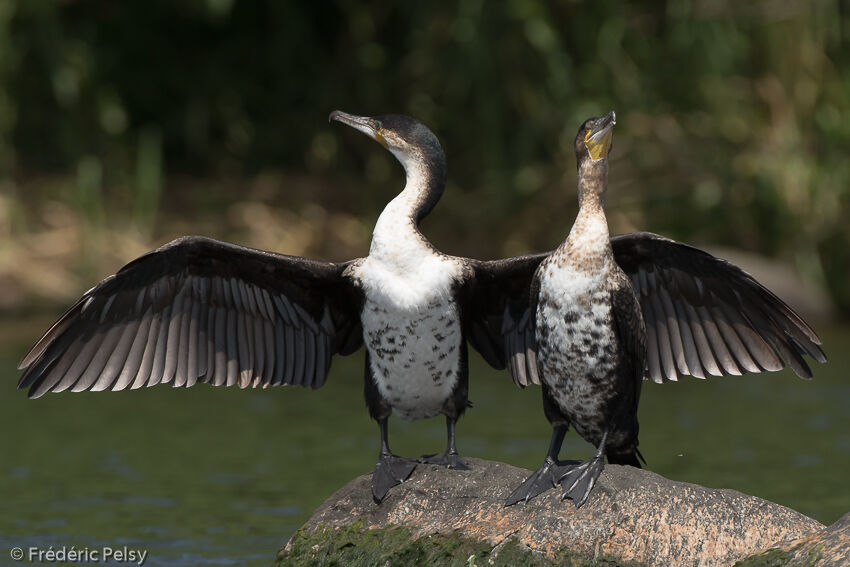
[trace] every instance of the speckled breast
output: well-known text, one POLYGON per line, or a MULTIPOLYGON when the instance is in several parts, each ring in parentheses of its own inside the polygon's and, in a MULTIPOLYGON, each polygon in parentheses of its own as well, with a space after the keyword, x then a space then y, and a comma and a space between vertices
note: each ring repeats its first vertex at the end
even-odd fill
POLYGON ((385 295, 371 298, 367 295, 362 314, 362 321, 365 343, 370 355, 371 369, 380 393, 392 407, 395 414, 404 419, 413 420, 435 416, 441 412, 458 380, 459 352, 461 333, 457 308, 449 298, 434 298, 418 308, 401 308, 392 304, 385 295))
POLYGON ((607 412, 605 405, 616 385, 616 338, 613 331, 610 296, 605 284, 605 273, 591 274, 551 265, 545 266, 541 274, 537 319, 538 357, 543 380, 550 388, 553 398, 578 432, 584 436, 601 437, 607 412))

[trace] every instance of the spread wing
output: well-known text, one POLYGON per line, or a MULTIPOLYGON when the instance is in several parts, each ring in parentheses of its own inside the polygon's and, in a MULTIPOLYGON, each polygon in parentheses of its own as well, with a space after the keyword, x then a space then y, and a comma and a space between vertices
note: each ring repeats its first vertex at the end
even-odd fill
POLYGON ((530 384, 540 384, 537 365, 535 329, 536 298, 537 294, 534 275, 539 265, 549 254, 543 253, 490 261, 467 260, 474 271, 474 276, 468 284, 468 305, 466 314, 467 336, 471 345, 480 352, 485 360, 496 369, 503 369, 507 366, 515 383, 522 388, 530 384))
POLYGON ((29 388, 29 397, 39 397, 46 392, 120 390, 164 383, 188 387, 200 381, 218 386, 263 387, 286 384, 319 387, 325 382, 333 353, 350 354, 362 344, 358 293, 342 274, 347 264, 335 264, 255 250, 202 237, 182 237, 136 259, 86 293, 44 335, 21 361, 19 368, 24 370, 18 387, 29 388))
POLYGON ((827 361, 819 337, 795 311, 739 267, 698 249, 651 233, 633 233, 612 238, 611 242, 617 263, 630 278, 640 301, 647 332, 647 377, 658 383, 687 375, 703 378, 707 375, 740 374, 744 372, 777 371, 788 365, 801 377, 809 378, 813 375, 802 355, 808 355, 819 362, 827 361))

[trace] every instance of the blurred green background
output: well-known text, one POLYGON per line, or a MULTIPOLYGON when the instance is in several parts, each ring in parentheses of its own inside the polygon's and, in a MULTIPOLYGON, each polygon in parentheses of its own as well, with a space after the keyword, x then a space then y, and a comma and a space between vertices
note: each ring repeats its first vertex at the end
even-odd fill
MULTIPOLYGON (((365 255, 375 218, 403 183, 403 173, 390 154, 354 131, 326 121, 331 109, 369 115, 408 113, 429 125, 442 141, 449 160, 449 188, 422 230, 446 253, 487 258, 551 249, 565 237, 576 212, 573 136, 584 119, 615 109, 618 117, 608 198, 612 233, 646 229, 725 253, 755 273, 796 307, 815 294, 821 307, 804 311, 837 320, 828 325, 813 317, 831 360, 807 384, 786 373, 645 386, 641 405, 641 446, 651 469, 670 478, 741 490, 786 504, 829 524, 850 508, 845 472, 850 468, 850 386, 846 381, 850 304, 850 5, 836 0, 678 1, 652 3, 543 1, 372 2, 0 0, 0 377, 5 385, 0 401, 0 499, 10 512, 0 515, 0 546, 129 542, 153 550, 149 565, 269 564, 275 551, 320 502, 355 475, 371 470, 377 450, 377 429, 360 402, 362 358, 335 360, 328 386, 320 391, 235 392, 209 388, 50 396, 33 403, 15 391, 14 363, 58 314, 91 285, 142 253, 182 234, 203 234, 265 249, 337 260, 365 255)), ((491 371, 473 354, 471 392, 475 406, 458 426, 460 452, 534 469, 544 455, 549 434, 536 388, 519 394, 504 374, 491 371)), ((442 419, 409 424, 391 420, 395 450, 409 456, 441 449, 445 432, 442 419)), ((593 449, 571 432, 563 456, 585 458, 593 449)))
POLYGON ((503 2, 298 2, 210 0, 136 2, 1 0, 0 17, 0 308, 21 309, 34 304, 63 305, 133 256, 183 233, 203 233, 291 253, 343 260, 366 252, 374 218, 402 183, 402 171, 381 148, 325 119, 333 108, 360 114, 407 113, 427 123, 442 140, 449 159, 450 188, 424 229, 437 246, 449 253, 487 257, 550 249, 565 236, 575 212, 573 137, 583 119, 614 109, 619 113, 609 195, 612 231, 650 230, 690 242, 740 248, 784 261, 829 294, 844 316, 850 315, 850 118, 850 7, 831 0, 736 2, 680 1, 635 4, 606 0, 591 3, 518 0, 503 2))

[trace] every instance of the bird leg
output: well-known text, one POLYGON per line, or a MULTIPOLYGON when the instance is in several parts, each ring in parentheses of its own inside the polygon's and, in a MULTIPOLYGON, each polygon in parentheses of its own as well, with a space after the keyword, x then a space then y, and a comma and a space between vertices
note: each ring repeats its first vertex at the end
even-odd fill
POLYGON ((461 470, 469 470, 469 466, 459 457, 456 447, 455 440, 455 430, 456 418, 446 416, 447 432, 447 447, 445 453, 424 456, 418 461, 422 463, 443 465, 450 469, 461 470))
POLYGON ((543 464, 516 489, 508 497, 505 502, 505 506, 509 506, 521 501, 527 501, 544 492, 557 486, 557 482, 571 465, 564 465, 557 460, 567 429, 566 425, 553 426, 553 432, 548 452, 543 464))
POLYGON ((397 456, 391 453, 388 442, 387 418, 378 419, 381 437, 381 447, 378 460, 373 473, 372 482, 372 492, 374 501, 379 504, 386 495, 389 489, 405 481, 410 475, 417 465, 417 460, 397 456))
POLYGON ((604 467, 604 461, 605 447, 608 431, 606 430, 594 456, 590 460, 574 465, 568 465, 558 480, 562 487, 563 491, 562 499, 570 498, 577 508, 583 505, 601 473, 604 467))

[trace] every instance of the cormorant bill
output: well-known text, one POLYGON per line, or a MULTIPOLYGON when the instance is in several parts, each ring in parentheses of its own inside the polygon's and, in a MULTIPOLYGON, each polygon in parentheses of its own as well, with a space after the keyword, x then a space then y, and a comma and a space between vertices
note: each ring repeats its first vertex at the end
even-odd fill
POLYGON ((561 483, 564 498, 571 498, 577 507, 583 505, 603 468, 604 455, 610 463, 639 466, 637 409, 642 380, 675 381, 681 375, 705 376, 779 370, 788 365, 803 379, 813 376, 802 355, 826 362, 820 339, 798 314, 744 271, 703 251, 651 233, 633 233, 609 238, 604 202, 615 113, 585 121, 574 141, 578 164, 579 212, 568 237, 554 252, 478 265, 478 278, 505 279, 504 274, 511 271, 511 281, 518 285, 533 271, 529 287, 504 288, 502 294, 484 293, 475 298, 470 341, 496 369, 508 366, 517 386, 542 383, 544 413, 554 428, 545 463, 506 499, 506 506, 529 499, 561 483), (568 425, 598 449, 588 462, 576 464, 557 460, 568 425))
POLYGON ((371 485, 376 502, 411 473, 418 461, 394 456, 388 446, 387 421, 392 412, 410 420, 445 414, 449 436, 445 453, 424 460, 458 469, 466 468, 455 447, 454 423, 467 407, 467 352, 462 333, 460 295, 471 272, 462 259, 442 255, 419 233, 418 222, 432 209, 445 188, 446 160, 437 138, 426 126, 406 116, 359 117, 335 111, 328 117, 370 135, 392 153, 404 167, 407 181, 404 190, 387 205, 376 224, 368 257, 342 263, 330 263, 247 248, 198 236, 182 237, 136 259, 84 294, 42 337, 23 358, 18 368, 25 370, 18 384, 35 399, 47 392, 121 390, 164 383, 188 387, 200 382, 218 386, 261 387, 290 385, 319 388, 325 383, 333 354, 350 355, 366 342, 365 396, 370 414, 380 424, 381 446, 371 485))

